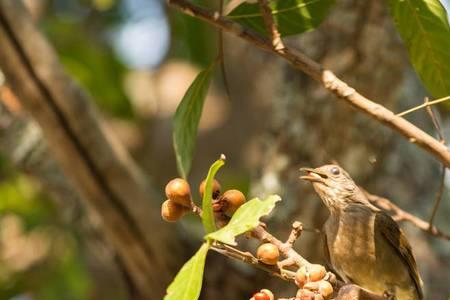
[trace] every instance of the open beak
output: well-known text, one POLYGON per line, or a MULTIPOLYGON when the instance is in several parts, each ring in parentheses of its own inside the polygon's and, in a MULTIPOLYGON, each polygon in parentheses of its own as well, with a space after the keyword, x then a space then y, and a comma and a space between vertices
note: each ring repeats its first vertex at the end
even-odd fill
POLYGON ((300 171, 305 172, 308 174, 306 175, 300 176, 300 180, 301 179, 312 182, 317 182, 324 183, 324 180, 329 177, 327 175, 320 172, 315 169, 311 168, 300 168, 300 171))

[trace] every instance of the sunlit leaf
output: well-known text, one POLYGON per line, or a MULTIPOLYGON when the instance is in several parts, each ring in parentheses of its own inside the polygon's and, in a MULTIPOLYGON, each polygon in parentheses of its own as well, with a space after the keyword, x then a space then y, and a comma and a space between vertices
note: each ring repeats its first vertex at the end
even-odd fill
POLYGON ((203 194, 202 205, 202 222, 206 233, 214 232, 217 229, 215 224, 212 206, 212 185, 215 175, 219 169, 225 164, 224 157, 222 157, 212 164, 210 168, 206 179, 205 190, 203 194))
POLYGON ((204 102, 210 82, 213 64, 207 69, 201 72, 200 72, 186 92, 175 113, 173 133, 173 142, 175 150, 177 165, 180 175, 184 178, 186 178, 190 169, 197 135, 197 131, 203 107, 204 102))
POLYGON ((204 243, 194 256, 182 267, 176 276, 173 282, 168 286, 166 297, 165 295, 164 300, 195 300, 199 297, 201 289, 203 277, 204 268, 206 257, 209 247, 208 243, 204 243))
POLYGON ((450 94, 450 28, 446 12, 439 0, 389 0, 391 11, 394 18, 396 26, 408 50, 410 60, 421 79, 429 91, 434 97, 439 98, 450 94))
MULTIPOLYGON (((282 1, 271 1, 270 6, 276 24, 281 35, 285 36, 297 34, 316 28, 323 20, 334 3, 334 0, 284 0, 282 1)), ((231 19, 235 20, 243 25, 247 26, 262 34, 266 34, 266 30, 259 3, 252 3, 244 2, 234 9, 228 16, 231 19)))
POLYGON ((282 199, 277 195, 272 195, 263 201, 257 198, 251 200, 244 204, 237 210, 228 224, 224 227, 214 232, 207 235, 206 238, 215 240, 232 245, 236 245, 235 237, 252 229, 258 226, 260 218, 270 213, 275 206, 276 203, 282 199))

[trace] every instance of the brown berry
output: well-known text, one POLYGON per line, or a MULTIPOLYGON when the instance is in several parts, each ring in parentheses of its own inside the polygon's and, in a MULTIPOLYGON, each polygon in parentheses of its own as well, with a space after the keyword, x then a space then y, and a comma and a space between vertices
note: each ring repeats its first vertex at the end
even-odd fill
POLYGON ((275 299, 274 295, 270 290, 266 289, 261 289, 261 291, 259 292, 264 293, 268 295, 270 300, 274 300, 275 299))
POLYGON ((304 267, 299 268, 297 272, 296 271, 295 281, 298 287, 303 288, 304 284, 305 285, 308 280, 308 276, 307 272, 306 267, 302 266, 304 267))
POLYGON ((257 258, 262 262, 268 265, 273 265, 277 264, 279 256, 279 252, 278 248, 274 245, 270 243, 265 243, 258 247, 257 252, 257 258))
POLYGON ((223 194, 221 198, 221 202, 223 202, 223 208, 222 208, 225 214, 229 216, 232 216, 237 209, 244 203, 245 203, 246 199, 244 195, 241 191, 233 189, 227 191, 223 194))
POLYGON ((166 185, 165 190, 167 198, 180 205, 187 207, 191 207, 191 195, 189 183, 185 180, 181 178, 177 178, 172 180, 166 185))
POLYGON ((188 210, 184 207, 176 203, 171 200, 167 200, 162 204, 161 209, 161 215, 164 220, 170 222, 175 222, 179 220, 188 210))
POLYGON ((268 296, 267 294, 262 292, 258 292, 253 295, 254 300, 270 300, 269 294, 268 296))
MULTIPOLYGON (((216 199, 219 197, 220 193, 221 186, 217 180, 215 178, 212 183, 212 199, 216 199)), ((206 185, 206 180, 203 180, 200 185, 199 188, 199 192, 202 198, 203 198, 204 193, 206 185)))
POLYGON ((318 264, 313 264, 308 267, 309 273, 309 280, 312 281, 317 281, 321 280, 325 277, 326 273, 326 270, 322 265, 318 264))
POLYGON ((296 295, 296 300, 314 300, 315 294, 314 292, 307 290, 303 289, 299 289, 296 295))
POLYGON ((324 298, 328 298, 333 292, 333 288, 331 284, 327 281, 323 280, 324 281, 320 281, 319 286, 319 292, 324 298))

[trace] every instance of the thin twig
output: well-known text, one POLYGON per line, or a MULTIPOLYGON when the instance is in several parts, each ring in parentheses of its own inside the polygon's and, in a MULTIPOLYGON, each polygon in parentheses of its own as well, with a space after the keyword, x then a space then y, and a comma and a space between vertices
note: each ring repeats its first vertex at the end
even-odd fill
POLYGON ((436 194, 435 199, 433 206, 431 215, 429 219, 429 228, 428 228, 430 231, 433 225, 434 219, 440 204, 444 189, 445 185, 445 178, 446 168, 443 164, 441 170, 441 175, 440 179, 439 188, 436 194))
MULTIPOLYGON (((435 197, 435 200, 433 206, 431 215, 429 221, 429 230, 432 228, 433 222, 441 201, 442 195, 443 195, 446 171, 446 166, 442 165, 441 175, 440 180, 439 187, 435 197)), ((440 142, 444 144, 446 144, 446 143, 443 132, 442 133, 442 128, 439 121, 430 105, 425 108, 431 119, 439 137, 440 142)), ((425 100, 425 104, 430 102, 426 96, 425 100)))
POLYGON ((296 273, 284 270, 280 270, 276 265, 272 266, 261 263, 258 259, 248 252, 244 252, 237 249, 228 245, 219 242, 215 242, 211 247, 211 249, 221 254, 230 258, 236 259, 243 262, 251 265, 257 268, 267 272, 271 275, 278 277, 284 280, 294 282, 295 280, 295 274, 296 273))
POLYGON ((448 167, 450 167, 450 152, 447 147, 428 134, 405 119, 397 116, 391 111, 379 104, 366 98, 339 78, 329 70, 324 69, 321 65, 304 54, 287 47, 280 51, 274 49, 272 43, 268 39, 241 25, 214 12, 201 8, 185 0, 167 0, 169 4, 180 10, 184 13, 202 20, 227 32, 239 37, 264 50, 272 52, 289 62, 293 67, 302 71, 313 79, 319 82, 329 91, 350 105, 396 131, 406 137, 410 142, 415 144, 436 157, 448 167))
MULTIPOLYGON (((219 53, 218 53, 220 68, 221 73, 225 90, 225 92, 229 101, 231 101, 231 94, 228 81, 226 74, 225 64, 224 45, 223 31, 219 27, 218 34, 218 49, 219 53)), ((224 4, 224 0, 220 0, 219 2, 220 12, 221 17, 223 14, 224 4)))
POLYGON ((421 109, 427 107, 440 103, 445 101, 450 100, 450 96, 446 96, 446 97, 441 98, 431 101, 427 101, 424 103, 415 107, 409 109, 400 113, 396 114, 396 116, 401 117, 405 116, 405 115, 421 109))
POLYGON ((291 247, 292 247, 295 242, 300 236, 303 230, 303 226, 301 222, 295 221, 292 225, 292 229, 290 234, 285 244, 291 247))
POLYGON ((363 190, 370 201, 372 202, 377 206, 389 212, 393 213, 393 219, 397 221, 407 221, 413 224, 420 229, 424 231, 429 233, 434 236, 440 238, 450 241, 450 235, 443 232, 434 225, 430 226, 429 222, 427 222, 403 210, 386 198, 371 194, 364 190, 363 190))
POLYGON ((271 39, 273 48, 277 51, 281 51, 285 48, 283 43, 281 39, 281 36, 279 32, 276 24, 273 17, 271 9, 269 6, 269 1, 267 0, 258 0, 258 1, 260 5, 266 29, 271 39))

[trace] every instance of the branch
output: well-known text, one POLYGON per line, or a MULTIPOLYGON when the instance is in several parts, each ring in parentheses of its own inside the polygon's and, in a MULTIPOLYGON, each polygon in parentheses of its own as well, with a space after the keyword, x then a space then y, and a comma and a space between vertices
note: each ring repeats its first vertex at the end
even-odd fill
POLYGON ((286 47, 281 52, 274 49, 271 42, 266 38, 244 27, 237 23, 226 18, 215 12, 204 9, 192 4, 185 0, 168 0, 168 3, 184 13, 202 20, 225 31, 241 38, 262 49, 273 53, 281 57, 290 63, 293 67, 302 71, 313 79, 320 83, 328 90, 346 103, 381 123, 391 128, 401 134, 412 143, 417 145, 434 156, 446 166, 450 168, 450 153, 449 149, 431 136, 411 123, 401 117, 395 115, 394 113, 383 106, 368 99, 334 75, 330 70, 324 69, 321 65, 302 53, 295 51, 290 48, 286 47))
POLYGON ((420 229, 434 236, 450 241, 450 235, 444 233, 439 229, 435 226, 403 210, 393 203, 388 199, 375 195, 369 193, 363 189, 363 191, 371 202, 372 202, 377 206, 389 212, 393 213, 393 219, 397 221, 406 221, 410 222, 420 229))
POLYGON ((150 201, 155 193, 151 188, 148 181, 123 147, 100 120, 87 94, 70 79, 59 62, 56 54, 36 27, 21 1, 13 0, 0 0, 0 66, 8 84, 23 106, 39 124, 46 139, 49 150, 73 186, 80 194, 90 214, 99 225, 108 242, 113 246, 130 276, 131 281, 144 299, 161 299, 165 286, 171 279, 170 269, 173 264, 173 257, 167 254, 177 247, 168 227, 162 226, 159 214, 159 201, 150 201), (159 228, 153 232, 148 228, 159 228))
POLYGON ((268 0, 258 0, 258 1, 260 5, 265 24, 267 32, 268 32, 271 38, 272 45, 275 50, 277 51, 281 51, 285 48, 283 43, 281 39, 281 36, 274 21, 271 9, 270 9, 268 0))

